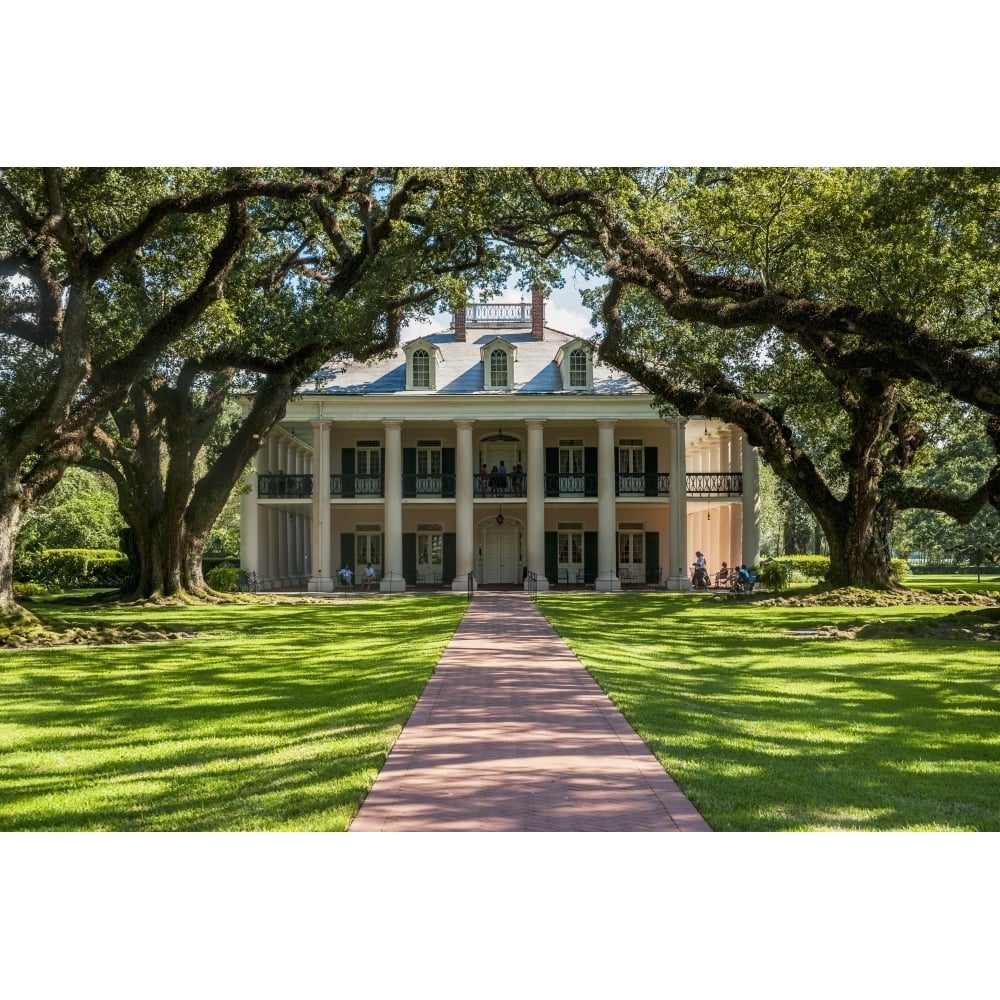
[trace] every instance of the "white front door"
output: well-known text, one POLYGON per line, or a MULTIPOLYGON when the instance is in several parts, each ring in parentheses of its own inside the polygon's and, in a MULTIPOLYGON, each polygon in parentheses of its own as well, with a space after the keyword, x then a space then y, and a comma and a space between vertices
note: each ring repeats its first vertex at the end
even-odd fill
POLYGON ((519 575, 520 568, 519 557, 519 528, 511 527, 488 529, 484 530, 482 580, 483 584, 516 584, 521 582, 519 575))

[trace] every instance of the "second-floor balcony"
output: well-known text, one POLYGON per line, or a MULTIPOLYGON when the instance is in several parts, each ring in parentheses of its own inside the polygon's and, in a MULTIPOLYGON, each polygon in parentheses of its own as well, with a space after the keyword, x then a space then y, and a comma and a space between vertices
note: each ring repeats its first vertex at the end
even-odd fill
MULTIPOLYGON (((258 497, 264 499, 307 499, 313 496, 313 476, 309 474, 263 474, 258 476, 258 497)), ((690 496, 738 497, 743 493, 742 472, 715 473, 687 473, 685 477, 686 493, 690 496)), ((544 473, 544 495, 548 498, 596 498, 598 494, 598 475, 594 473, 544 473)), ((384 476, 334 473, 330 477, 330 499, 379 499, 385 496, 384 476)), ((528 475, 520 473, 475 474, 472 478, 474 498, 514 498, 527 496, 528 475)), ((403 474, 401 486, 403 498, 450 498, 456 495, 456 476, 452 474, 403 474)), ((657 473, 617 473, 616 478, 616 497, 665 497, 670 495, 670 474, 657 473)))

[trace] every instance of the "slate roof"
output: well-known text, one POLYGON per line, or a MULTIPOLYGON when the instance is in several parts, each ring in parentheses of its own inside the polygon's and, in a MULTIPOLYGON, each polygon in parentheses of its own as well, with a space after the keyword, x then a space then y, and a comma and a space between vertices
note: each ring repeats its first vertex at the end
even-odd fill
MULTIPOLYGON (((466 342, 456 342, 452 330, 420 335, 422 339, 437 346, 442 354, 436 368, 436 390, 406 390, 406 354, 401 346, 392 357, 371 362, 350 363, 343 369, 323 371, 327 378, 322 390, 323 395, 356 395, 404 393, 408 395, 444 395, 579 394, 623 395, 642 394, 647 391, 628 376, 595 360, 592 390, 564 388, 561 373, 555 361, 559 348, 579 338, 545 326, 542 341, 533 340, 530 328, 499 328, 469 328, 466 342), (481 346, 499 337, 513 345, 517 351, 514 366, 514 388, 501 392, 484 388, 481 346)), ((302 386, 303 395, 317 394, 316 384, 314 380, 302 386)))

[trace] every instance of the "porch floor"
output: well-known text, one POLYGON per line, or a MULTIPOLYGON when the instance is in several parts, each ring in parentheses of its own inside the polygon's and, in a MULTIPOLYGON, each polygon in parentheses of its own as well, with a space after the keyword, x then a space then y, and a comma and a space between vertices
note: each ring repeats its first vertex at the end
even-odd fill
POLYGON ((351 831, 709 831, 709 826, 524 592, 481 590, 472 602, 352 824, 351 831))

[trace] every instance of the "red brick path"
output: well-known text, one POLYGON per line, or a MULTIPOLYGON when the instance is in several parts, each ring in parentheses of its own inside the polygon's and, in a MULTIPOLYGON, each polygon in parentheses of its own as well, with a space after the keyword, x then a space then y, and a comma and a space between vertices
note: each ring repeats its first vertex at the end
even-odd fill
POLYGON ((526 595, 480 593, 475 597, 353 823, 351 831, 705 831, 711 829, 526 595))

